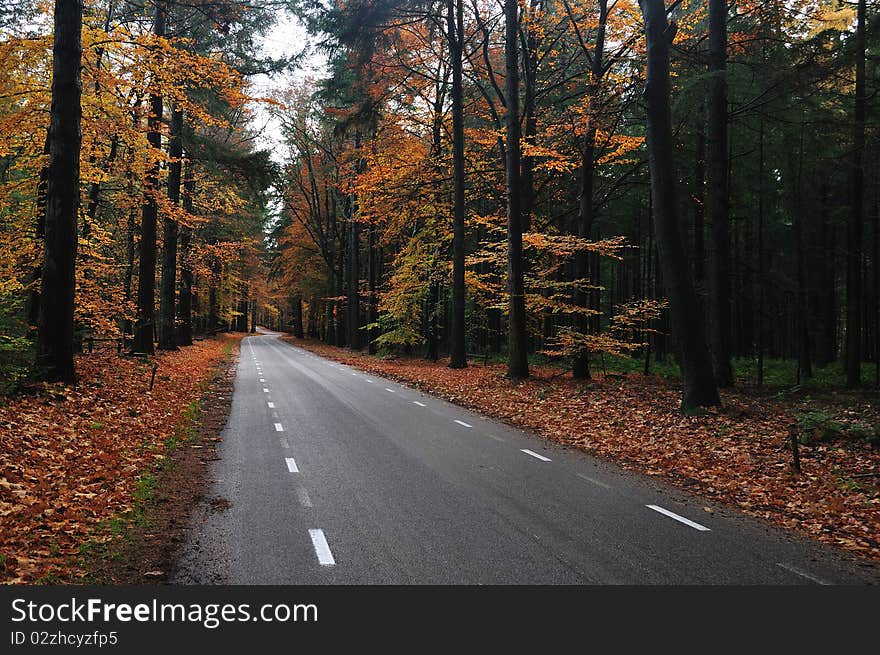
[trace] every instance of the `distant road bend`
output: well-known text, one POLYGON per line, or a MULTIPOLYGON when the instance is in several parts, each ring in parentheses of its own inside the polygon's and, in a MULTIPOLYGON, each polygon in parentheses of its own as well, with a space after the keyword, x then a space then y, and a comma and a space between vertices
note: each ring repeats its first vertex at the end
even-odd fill
POLYGON ((408 387, 320 357, 280 340, 278 334, 263 332, 242 341, 231 412, 211 475, 208 500, 222 498, 232 504, 224 511, 212 511, 208 501, 199 511, 172 577, 174 583, 283 584, 828 584, 877 583, 876 573, 833 550, 721 508, 709 514, 699 498, 504 425, 408 387))

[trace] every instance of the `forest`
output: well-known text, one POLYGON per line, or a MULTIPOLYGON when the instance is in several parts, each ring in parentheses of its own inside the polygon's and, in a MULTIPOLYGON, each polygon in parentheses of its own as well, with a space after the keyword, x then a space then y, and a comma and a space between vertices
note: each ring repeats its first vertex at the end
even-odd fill
POLYGON ((817 375, 851 389, 880 382, 880 173, 876 117, 871 111, 878 89, 876 7, 864 0, 680 0, 378 1, 285 2, 158 0, 154 2, 14 0, 0 13, 0 268, 0 380, 8 392, 29 380, 75 380, 74 353, 106 340, 120 351, 150 354, 191 344, 194 336, 264 325, 351 349, 446 360, 456 369, 477 358, 505 361, 510 379, 526 379, 533 364, 551 363, 581 380, 601 370, 680 370, 684 408, 719 404, 718 389, 740 383, 761 386, 769 375, 799 386, 817 375), (276 60, 263 54, 258 42, 283 10, 295 14, 311 35, 302 56, 326 57, 325 75, 298 79, 267 97, 257 97, 250 79, 297 67, 296 57, 276 60), (273 114, 283 137, 273 150, 259 146, 253 120, 256 109, 273 114))
MULTIPOLYGON (((861 0, 0 0, 0 582, 169 582, 191 511, 254 521, 268 507, 314 512, 337 492, 276 483, 318 464, 325 473, 358 462, 335 486, 351 491, 338 516, 388 491, 345 486, 368 477, 357 466, 374 456, 379 486, 439 471, 457 456, 467 462, 449 480, 489 480, 496 513, 512 497, 511 517, 531 502, 538 474, 565 479, 568 448, 693 493, 686 530, 721 525, 723 505, 880 563, 880 405, 880 139, 878 135, 878 2, 861 0), (208 492, 233 477, 270 494, 251 508, 247 496, 208 492), (502 466, 530 484, 492 487, 502 466)), ((578 494, 612 488, 593 463, 558 500, 572 505, 549 539, 603 527, 581 512, 607 506, 578 494)), ((323 572, 331 546, 340 552, 338 571, 355 572, 345 554, 374 552, 308 525, 274 552, 314 547, 319 559, 278 570, 323 572)), ((625 510, 641 531, 645 511, 671 515, 649 499, 625 510)), ((421 526, 446 497, 439 492, 411 522, 421 526)), ((441 521, 415 538, 436 540, 455 531, 441 521)), ((417 491, 402 484, 393 494, 407 513, 417 491)), ((274 515, 246 534, 276 534, 274 515)), ((378 534, 368 509, 362 534, 378 534)))

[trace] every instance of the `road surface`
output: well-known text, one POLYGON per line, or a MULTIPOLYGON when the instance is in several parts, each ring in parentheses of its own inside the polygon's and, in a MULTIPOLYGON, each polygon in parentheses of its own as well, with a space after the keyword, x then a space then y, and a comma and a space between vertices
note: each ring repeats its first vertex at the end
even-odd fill
POLYGON ((499 423, 403 385, 342 365, 281 341, 276 334, 264 333, 242 341, 230 415, 210 478, 206 501, 199 509, 171 579, 176 584, 750 584, 804 585, 878 582, 878 572, 832 550, 714 505, 714 513, 705 512, 707 501, 499 423))

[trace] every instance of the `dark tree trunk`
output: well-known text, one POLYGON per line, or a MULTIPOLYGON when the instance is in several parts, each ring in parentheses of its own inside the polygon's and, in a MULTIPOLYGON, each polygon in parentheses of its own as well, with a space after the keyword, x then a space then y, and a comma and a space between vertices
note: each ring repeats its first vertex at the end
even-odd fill
POLYGON ((520 177, 521 165, 520 156, 519 67, 519 50, 518 46, 519 22, 517 0, 505 0, 505 56, 506 68, 505 91, 507 103, 506 121, 506 167, 508 243, 508 283, 509 305, 508 328, 508 376, 513 379, 529 377, 527 354, 527 330, 525 308, 524 277, 524 265, 522 247, 522 223, 520 177))
MULTIPOLYGON (((178 292, 179 304, 179 321, 178 344, 185 346, 192 345, 192 302, 193 274, 190 249, 193 229, 183 224, 180 228, 180 283, 178 292)), ((188 159, 185 163, 182 204, 183 209, 188 215, 192 215, 195 184, 191 163, 188 159)))
MULTIPOLYGON (((577 222, 577 236, 583 239, 590 239, 594 219, 593 200, 593 191, 596 162, 596 148, 597 118, 600 86, 603 73, 603 63, 605 36, 605 29, 607 21, 607 0, 598 0, 599 12, 595 46, 592 58, 591 81, 588 90, 590 101, 590 113, 585 131, 581 154, 581 184, 577 222)), ((590 379, 589 351, 585 350, 575 355, 572 372, 575 379, 590 379)), ((574 277, 583 283, 588 276, 590 252, 582 251, 577 253, 574 259, 574 277)), ((577 289, 574 294, 576 305, 585 311, 589 308, 591 294, 582 289, 577 289)), ((575 315, 575 324, 578 330, 585 335, 588 331, 589 321, 587 313, 575 315)))
POLYGON ((705 276, 705 243, 704 239, 705 227, 705 132, 701 127, 697 130, 695 148, 694 175, 694 187, 692 199, 693 209, 693 268, 695 281, 698 288, 703 285, 705 276))
POLYGON ((762 120, 759 127, 758 146, 758 180, 757 243, 756 247, 757 267, 757 291, 758 295, 755 332, 756 336, 756 383, 758 387, 763 386, 764 370, 765 328, 765 300, 764 245, 764 170, 765 166, 764 151, 764 124, 762 120))
POLYGON ((717 384, 722 387, 732 386, 730 298, 730 236, 728 194, 728 121, 726 67, 727 31, 727 0, 709 0, 709 85, 706 172, 706 212, 711 229, 710 288, 710 319, 712 353, 717 384))
POLYGON ((369 289, 368 322, 371 326, 368 333, 368 354, 376 354, 376 345, 374 342, 378 335, 377 327, 373 327, 377 321, 377 288, 378 272, 376 246, 376 230, 375 225, 371 223, 369 227, 368 242, 368 279, 369 289))
MULTIPOLYGON (((352 350, 359 350, 361 341, 360 320, 360 297, 359 293, 360 273, 360 264, 359 260, 360 248, 360 225, 358 215, 357 198, 353 196, 349 198, 347 217, 348 222, 346 270, 347 300, 346 304, 347 324, 347 337, 348 347, 352 350)), ((356 152, 360 152, 361 144, 360 133, 355 134, 355 146, 356 152)), ((357 173, 362 172, 362 159, 359 158, 355 168, 357 173)))
POLYGON ((851 173, 851 208, 847 225, 846 326, 846 384, 849 389, 861 386, 861 354, 862 253, 864 173, 863 162, 864 158, 866 111, 866 74, 865 67, 866 45, 866 0, 859 0, 857 12, 855 101, 851 173))
MULTIPOLYGON (((154 194, 158 194, 159 182, 159 163, 158 158, 148 171, 145 179, 146 197, 142 208, 140 254, 137 302, 137 318, 133 346, 135 352, 154 354, 156 253, 157 243, 157 202, 154 194)), ((150 108, 147 139, 151 147, 158 151, 161 147, 161 133, 160 129, 163 110, 163 100, 158 88, 158 81, 153 81, 154 88, 150 96, 150 108)), ((156 36, 165 36, 166 7, 164 0, 156 3, 153 30, 156 36)))
POLYGON ((80 71, 82 55, 81 31, 82 21, 82 7, 79 0, 56 0, 54 14, 53 68, 49 139, 50 160, 47 180, 44 258, 41 280, 37 342, 37 376, 46 381, 75 382, 75 370, 73 357, 74 345, 75 268, 77 242, 77 223, 80 194, 79 183, 81 138, 81 84, 80 71))
MULTIPOLYGON (((293 333, 295 337, 300 339, 304 338, 303 323, 303 314, 302 299, 300 296, 296 296, 292 299, 293 319, 293 333)), ((312 313, 310 307, 310 325, 311 323, 312 313)))
POLYGON ((659 260, 669 302, 673 333, 681 351, 683 393, 682 408, 686 410, 699 406, 719 405, 720 401, 707 345, 703 317, 697 299, 680 232, 676 210, 672 128, 670 102, 669 53, 676 27, 668 22, 663 0, 639 0, 644 19, 647 47, 647 82, 644 94, 647 107, 647 136, 652 195, 652 203, 659 260))
MULTIPOLYGON (((164 216, 163 224, 162 274, 160 296, 160 320, 159 349, 172 350, 177 348, 176 319, 176 303, 178 244, 178 222, 172 217, 164 216)), ((180 201, 181 189, 182 151, 183 111, 175 108, 172 112, 168 153, 171 160, 169 166, 167 195, 170 206, 177 207, 180 201)))
POLYGON ((451 326, 449 339, 450 353, 449 368, 467 367, 465 314, 466 302, 465 273, 465 179, 463 113, 463 73, 462 69, 463 47, 463 0, 447 0, 447 19, 452 75, 451 107, 453 126, 453 178, 454 196, 453 219, 453 250, 452 301, 451 326))

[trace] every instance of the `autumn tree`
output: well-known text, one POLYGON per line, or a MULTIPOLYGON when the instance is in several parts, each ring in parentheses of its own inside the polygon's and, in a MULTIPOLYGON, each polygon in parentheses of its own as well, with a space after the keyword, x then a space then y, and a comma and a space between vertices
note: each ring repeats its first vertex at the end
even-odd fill
POLYGON ((82 8, 79 0, 55 0, 52 81, 52 97, 49 134, 49 165, 46 189, 45 242, 40 298, 39 325, 37 343, 37 365, 40 376, 47 381, 73 382, 75 378, 73 355, 74 349, 74 310, 78 212, 80 203, 81 87, 80 69, 82 54, 81 34, 82 8))
POLYGON ((647 74, 645 92, 647 137, 653 214, 658 250, 664 282, 669 300, 673 327, 681 352, 683 386, 682 407, 687 410, 696 407, 720 404, 705 335, 702 313, 698 303, 679 230, 675 193, 672 126, 670 103, 669 54, 676 32, 675 23, 668 21, 663 0, 639 0, 644 19, 647 48, 647 74))

